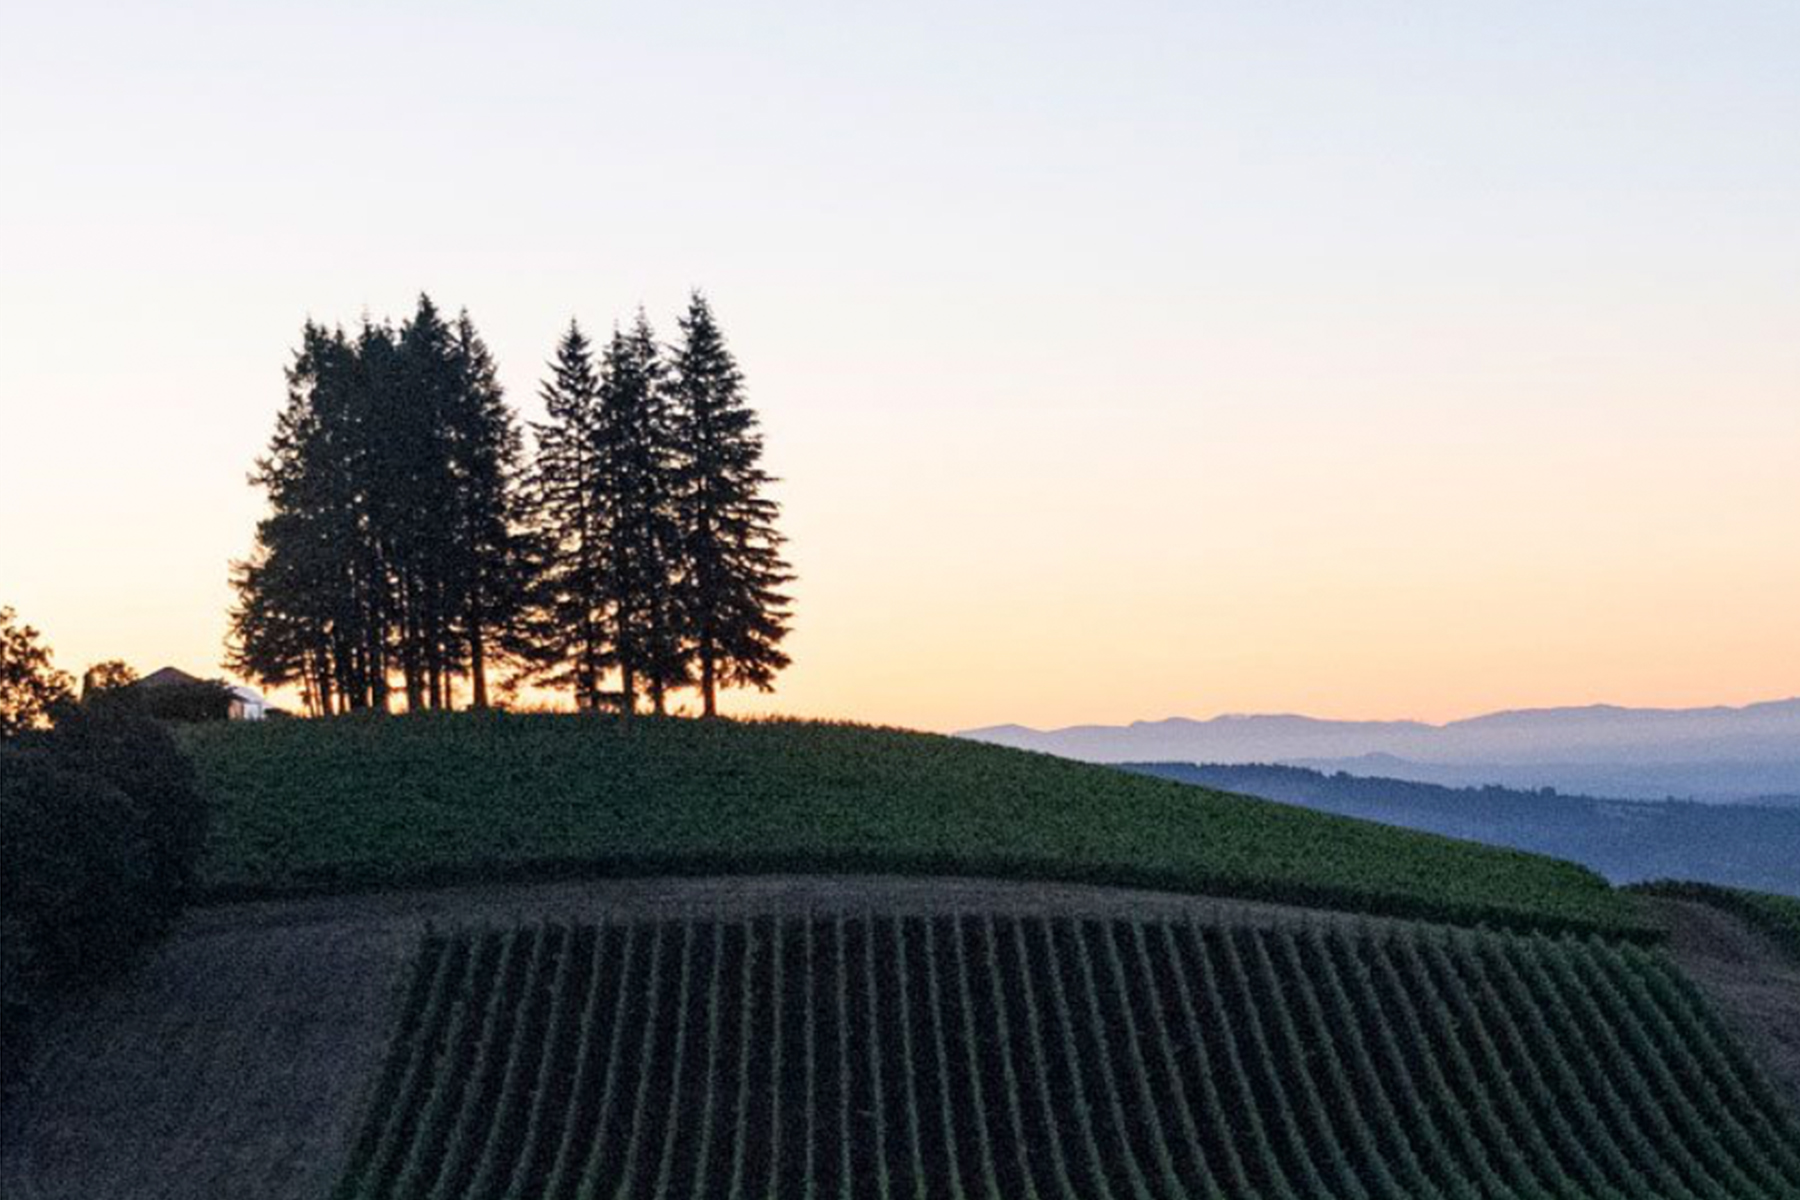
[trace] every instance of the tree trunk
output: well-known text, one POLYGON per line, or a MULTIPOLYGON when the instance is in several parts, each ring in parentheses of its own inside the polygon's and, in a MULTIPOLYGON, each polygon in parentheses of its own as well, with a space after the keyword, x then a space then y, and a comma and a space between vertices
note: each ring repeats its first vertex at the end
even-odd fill
POLYGON ((416 713, 424 707, 424 696, 422 666, 419 655, 420 633, 416 587, 408 583, 403 586, 404 615, 401 634, 401 654, 408 713, 416 713))
POLYGON ((595 623, 590 616, 583 623, 576 682, 577 708, 595 712, 599 707, 599 673, 596 664, 598 658, 597 643, 598 636, 595 623))
POLYGON ((371 705, 375 710, 386 713, 389 707, 389 689, 388 668, 379 623, 372 623, 369 635, 368 653, 370 665, 369 674, 371 705))
POLYGON ((433 710, 440 710, 444 705, 443 654, 435 620, 428 626, 427 661, 427 684, 429 707, 433 710))
POLYGON ((481 710, 488 708, 488 696, 485 669, 484 640, 479 622, 472 620, 470 631, 470 661, 472 684, 472 709, 481 710))
POLYGON ((716 698, 715 655, 714 650, 709 641, 703 641, 700 651, 701 663, 701 684, 703 699, 703 717, 710 718, 717 716, 716 698))

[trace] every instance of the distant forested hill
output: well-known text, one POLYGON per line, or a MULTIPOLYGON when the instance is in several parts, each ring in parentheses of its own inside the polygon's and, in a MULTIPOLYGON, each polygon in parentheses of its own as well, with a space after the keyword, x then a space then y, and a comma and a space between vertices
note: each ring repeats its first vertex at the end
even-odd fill
POLYGON ((1621 883, 1656 878, 1682 878, 1800 896, 1800 809, 1789 807, 1629 801, 1497 787, 1459 788, 1274 765, 1200 765, 1188 763, 1126 763, 1123 769, 1217 789, 1262 797, 1323 811, 1571 859, 1621 883))

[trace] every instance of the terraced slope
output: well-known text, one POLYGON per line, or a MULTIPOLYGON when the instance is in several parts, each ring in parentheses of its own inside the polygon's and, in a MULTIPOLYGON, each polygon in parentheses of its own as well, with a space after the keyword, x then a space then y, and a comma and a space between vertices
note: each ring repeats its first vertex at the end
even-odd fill
POLYGON ((1224 926, 1181 920, 965 915, 553 924, 427 938, 415 969, 398 1034, 338 1192, 339 1198, 648 1197, 1483 1197, 1731 1198, 1800 1197, 1800 1128, 1663 955, 1628 945, 1403 926, 1224 926))
POLYGON ((462 882, 586 876, 853 872, 988 876, 1128 885, 1437 920, 1652 937, 1633 900, 1574 864, 946 737, 825 722, 714 722, 499 713, 219 724, 193 729, 184 738, 213 804, 216 826, 202 872, 215 897, 246 897, 462 882))

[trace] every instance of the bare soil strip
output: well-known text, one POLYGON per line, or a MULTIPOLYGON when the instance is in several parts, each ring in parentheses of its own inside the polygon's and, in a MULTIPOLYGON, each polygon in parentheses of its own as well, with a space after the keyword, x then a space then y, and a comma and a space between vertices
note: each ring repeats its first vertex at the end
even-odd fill
POLYGON ((1769 1077, 1787 1092, 1800 1113, 1800 964, 1741 917, 1699 901, 1644 896, 1669 929, 1669 951, 1688 977, 1698 984, 1769 1077))

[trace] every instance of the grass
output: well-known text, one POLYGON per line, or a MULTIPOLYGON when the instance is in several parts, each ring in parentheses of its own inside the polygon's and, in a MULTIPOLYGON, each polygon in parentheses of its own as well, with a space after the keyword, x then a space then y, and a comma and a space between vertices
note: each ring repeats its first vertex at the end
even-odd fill
POLYGON ((980 875, 1136 885, 1456 922, 1654 937, 1628 897, 1572 864, 952 738, 845 724, 791 721, 705 722, 560 715, 444 715, 205 725, 183 735, 216 813, 202 880, 215 899, 463 882, 602 875, 857 871, 980 875))
POLYGON ((1783 948, 1795 961, 1800 961, 1800 899, 1763 892, 1688 881, 1657 880, 1631 886, 1630 890, 1663 897, 1699 901, 1737 915, 1783 948))
POLYGON ((1800 1127, 1701 999, 1660 954, 1627 944, 1397 925, 1383 929, 1298 922, 1272 927, 968 913, 937 916, 811 916, 478 930, 428 937, 414 969, 395 1039, 336 1194, 337 1200, 461 1200, 499 1196, 854 1197, 1293 1196, 1409 1200, 1470 1196, 1778 1198, 1800 1194, 1800 1127))

